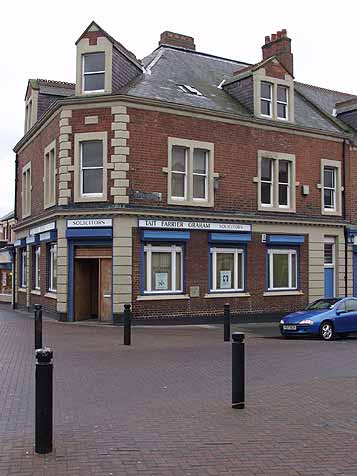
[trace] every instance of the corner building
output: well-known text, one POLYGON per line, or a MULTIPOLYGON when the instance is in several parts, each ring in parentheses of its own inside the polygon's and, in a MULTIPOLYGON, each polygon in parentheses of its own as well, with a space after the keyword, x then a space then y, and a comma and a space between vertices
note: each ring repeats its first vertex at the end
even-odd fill
POLYGON ((352 295, 357 291, 354 260, 356 226, 356 165, 355 126, 357 122, 357 97, 297 82, 294 77, 291 41, 285 29, 265 38, 259 63, 249 64, 196 51, 194 38, 166 31, 161 34, 158 48, 141 61, 93 21, 77 41, 76 84, 30 78, 25 96, 25 135, 16 146, 16 229, 15 294, 17 306, 30 309, 36 302, 65 322, 93 318, 105 321, 120 320, 125 303, 132 304, 135 318, 190 317, 217 316, 228 301, 234 314, 248 315, 279 314, 299 309, 310 301, 325 296, 352 295))

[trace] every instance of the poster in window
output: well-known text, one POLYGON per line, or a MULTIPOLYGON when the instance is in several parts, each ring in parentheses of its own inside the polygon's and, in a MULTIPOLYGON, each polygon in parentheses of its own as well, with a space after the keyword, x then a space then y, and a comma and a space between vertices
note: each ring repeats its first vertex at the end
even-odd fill
POLYGON ((162 272, 158 272, 160 273, 155 273, 155 289, 158 290, 168 290, 168 273, 162 272))
POLYGON ((223 289, 229 289, 232 287, 231 284, 231 271, 229 270, 225 271, 220 271, 220 288, 223 289))

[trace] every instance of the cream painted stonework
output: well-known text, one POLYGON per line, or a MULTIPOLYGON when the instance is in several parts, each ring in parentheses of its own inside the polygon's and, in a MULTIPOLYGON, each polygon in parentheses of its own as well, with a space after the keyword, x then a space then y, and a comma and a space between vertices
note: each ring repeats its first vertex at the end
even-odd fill
POLYGON ((115 131, 114 137, 111 141, 111 146, 114 147, 114 155, 111 155, 111 162, 113 166, 111 173, 111 177, 114 181, 114 187, 111 187, 110 192, 115 204, 125 204, 129 203, 129 196, 128 192, 129 186, 129 179, 127 173, 129 170, 129 165, 127 161, 130 151, 130 149, 127 144, 129 137, 129 131, 126 129, 130 119, 127 113, 127 107, 120 105, 113 106, 111 110, 113 119, 111 130, 115 131))

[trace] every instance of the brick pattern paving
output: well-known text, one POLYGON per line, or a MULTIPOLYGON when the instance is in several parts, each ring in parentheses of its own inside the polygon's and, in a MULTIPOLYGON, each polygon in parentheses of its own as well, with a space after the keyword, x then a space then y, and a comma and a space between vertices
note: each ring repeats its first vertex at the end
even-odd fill
POLYGON ((231 409, 230 344, 223 343, 223 330, 203 327, 167 328, 133 328, 133 346, 122 346, 122 328, 79 326, 49 321, 44 321, 44 343, 54 349, 54 409, 54 453, 41 457, 34 453, 34 373, 33 320, 23 313, 0 309, 0 475, 73 476, 111 475, 172 476, 230 475, 249 476, 357 476, 357 340, 351 339, 329 343, 306 340, 285 340, 250 334, 247 338, 247 407, 242 411, 231 409))

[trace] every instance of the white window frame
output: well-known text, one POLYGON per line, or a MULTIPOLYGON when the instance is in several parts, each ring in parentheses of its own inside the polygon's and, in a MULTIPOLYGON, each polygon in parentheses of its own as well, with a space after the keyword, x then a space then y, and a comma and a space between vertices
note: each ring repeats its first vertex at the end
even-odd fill
MULTIPOLYGON (((193 178, 196 176, 203 177, 205 178, 205 194, 204 198, 196 197, 194 195, 194 183, 192 183, 192 200, 199 202, 207 202, 208 198, 208 180, 209 168, 208 170, 209 164, 209 151, 205 149, 204 148, 205 158, 205 169, 206 173, 204 174, 198 173, 193 171, 193 168, 192 171, 192 182, 194 182, 193 178)), ((194 150, 199 148, 194 148, 193 151, 192 161, 194 162, 194 150)))
POLYGON ((286 107, 286 115, 287 116, 283 117, 278 116, 278 105, 276 108, 276 116, 277 120, 286 121, 290 120, 289 119, 289 86, 284 85, 280 84, 277 84, 276 89, 277 92, 278 87, 281 87, 286 89, 286 101, 284 101, 278 100, 278 95, 276 91, 276 101, 277 105, 280 104, 285 105, 286 107))
POLYGON ((337 188, 337 168, 332 166, 325 165, 323 169, 323 190, 324 210, 327 211, 332 212, 336 212, 336 208, 337 188), (333 176, 333 180, 334 186, 332 187, 327 187, 325 184, 325 171, 326 169, 331 170, 333 173, 332 178, 333 176), (325 190, 332 191, 333 202, 333 206, 331 207, 326 206, 325 201, 325 190))
POLYGON ((219 174, 214 172, 214 143, 191 140, 172 137, 168 137, 168 167, 163 167, 163 172, 168 174, 168 189, 167 198, 168 204, 189 206, 210 207, 214 207, 214 182, 215 178, 218 178, 219 174), (176 197, 172 195, 172 150, 173 146, 180 146, 187 149, 187 163, 186 170, 187 174, 186 185, 186 195, 184 200, 182 197, 176 197), (200 149, 206 151, 206 173, 207 177, 206 182, 206 198, 193 198, 193 153, 194 149, 200 149))
POLYGON ((270 114, 263 114, 261 111, 261 116, 271 118, 273 117, 273 98, 274 90, 272 82, 266 81, 265 80, 260 82, 260 110, 262 109, 261 106, 262 101, 263 101, 269 104, 270 114), (262 85, 263 83, 269 86, 270 92, 270 98, 266 98, 262 96, 262 85))
MULTIPOLYGON (((144 244, 144 261, 146 258, 146 266, 147 278, 146 276, 147 290, 143 289, 144 294, 183 294, 183 247, 178 245, 164 246, 148 244, 144 244), (152 290, 152 252, 161 253, 171 253, 171 282, 172 290, 160 290, 158 291, 152 290), (178 252, 180 254, 181 268, 181 279, 180 286, 178 290, 176 290, 176 255, 178 252)), ((144 266, 143 272, 145 272, 145 268, 144 266)))
POLYGON ((20 256, 21 274, 21 278, 20 287, 23 288, 27 288, 27 249, 22 247, 20 256))
POLYGON ((298 257, 297 250, 293 249, 285 249, 269 248, 268 251, 268 291, 274 291, 297 290, 298 288, 298 257), (289 282, 288 287, 274 287, 274 269, 273 260, 274 254, 288 255, 288 278, 289 282), (296 285, 292 287, 292 258, 293 254, 295 257, 295 267, 296 285))
POLYGON ((219 293, 224 292, 230 293, 231 292, 240 292, 244 291, 245 287, 245 261, 244 263, 245 255, 243 248, 218 248, 214 247, 210 249, 211 260, 210 264, 211 268, 211 275, 210 292, 214 293, 219 291, 219 293), (222 289, 217 287, 217 254, 234 254, 234 287, 227 289, 222 289), (242 287, 238 287, 238 257, 240 254, 242 257, 242 266, 241 277, 242 287))
POLYGON ((56 266, 57 264, 57 243, 51 243, 49 246, 49 250, 48 255, 49 261, 48 278, 49 276, 48 285, 48 291, 51 292, 57 292, 57 287, 58 286, 54 287, 54 276, 55 260, 54 255, 56 255, 56 266))
POLYGON ((279 208, 285 208, 289 209, 290 207, 291 193, 291 182, 292 178, 291 167, 291 163, 288 159, 284 161, 287 162, 288 166, 288 182, 281 182, 279 177, 280 167, 280 162, 285 160, 279 159, 276 164, 278 177, 278 186, 277 184, 278 192, 278 202, 277 204, 279 208), (282 204, 280 204, 279 199, 280 185, 287 186, 287 203, 286 205, 282 204))
POLYGON ((252 181, 257 183, 257 200, 258 210, 263 211, 267 211, 292 213, 296 213, 296 180, 295 155, 261 150, 258 150, 258 161, 257 165, 258 169, 258 174, 252 181), (271 203, 269 204, 262 203, 262 194, 261 192, 262 188, 261 183, 270 183, 270 182, 262 180, 262 159, 268 159, 272 160, 272 169, 271 203), (288 190, 288 205, 279 205, 279 184, 287 184, 279 181, 279 161, 285 161, 289 163, 289 170, 288 177, 289 175, 288 190))
POLYGON ((31 215, 31 205, 32 183, 31 162, 29 162, 22 168, 22 218, 25 218, 31 215))
POLYGON ((43 179, 44 185, 44 208, 47 208, 56 205, 56 172, 57 174, 56 165, 56 140, 55 140, 45 148, 44 153, 44 175, 43 179))
MULTIPOLYGON (((103 195, 103 186, 104 164, 104 153, 102 153, 102 166, 83 167, 83 143, 86 142, 90 142, 88 141, 81 141, 80 146, 80 193, 82 197, 102 197, 103 195), (100 193, 84 193, 83 190, 83 184, 84 186, 83 178, 83 174, 84 170, 100 170, 98 169, 102 170, 102 192, 100 193)), ((102 144, 102 151, 104 151, 103 142, 102 144)), ((98 139, 94 141, 98 142, 98 139)))
POLYGON ((99 54, 99 53, 104 55, 104 64, 106 64, 105 61, 106 60, 105 55, 105 51, 92 51, 94 52, 87 53, 83 53, 82 56, 82 93, 84 94, 88 94, 103 93, 105 90, 106 79, 105 78, 105 69, 102 71, 96 71, 86 72, 84 71, 85 61, 85 57, 90 55, 93 54, 99 54), (85 90, 85 76, 92 75, 94 74, 104 74, 103 87, 104 85, 103 89, 93 90, 88 90, 90 91, 85 90))
POLYGON ((33 289, 38 290, 40 290, 40 271, 41 273, 40 266, 41 247, 38 245, 34 247, 33 254, 33 278, 34 280, 33 285, 33 289))
POLYGON ((260 198, 260 203, 261 207, 273 207, 274 197, 274 159, 267 157, 263 157, 261 158, 260 167, 260 174, 262 169, 262 168, 261 164, 263 160, 268 160, 270 161, 271 175, 271 179, 270 181, 261 179, 260 182, 260 197, 262 194, 262 184, 267 182, 270 186, 270 202, 268 203, 263 203, 261 199, 260 198))
POLYGON ((184 196, 182 197, 173 195, 171 198, 176 201, 183 201, 187 200, 187 180, 188 172, 187 168, 188 164, 188 155, 189 149, 185 148, 184 146, 185 152, 185 170, 184 172, 178 171, 172 169, 171 172, 171 188, 172 186, 172 175, 175 174, 180 175, 184 175, 184 196))

